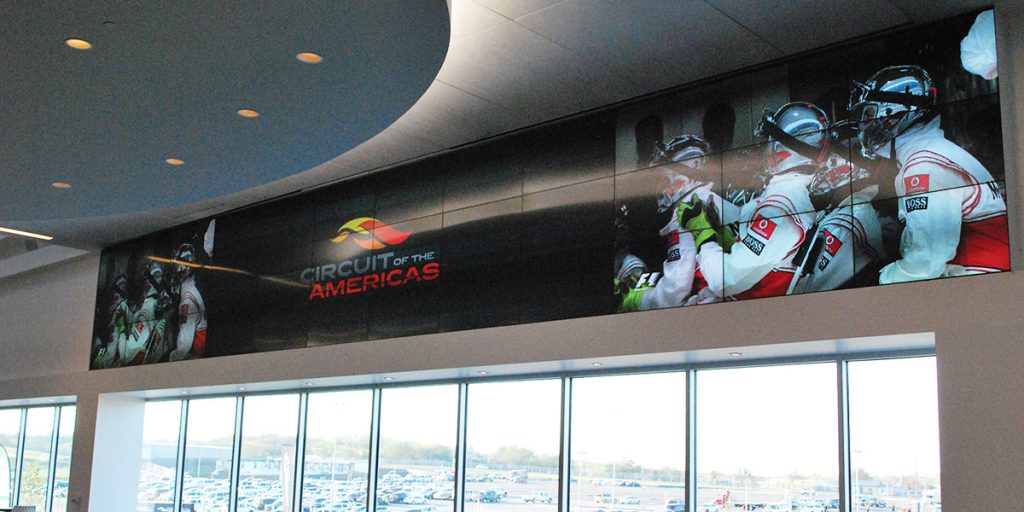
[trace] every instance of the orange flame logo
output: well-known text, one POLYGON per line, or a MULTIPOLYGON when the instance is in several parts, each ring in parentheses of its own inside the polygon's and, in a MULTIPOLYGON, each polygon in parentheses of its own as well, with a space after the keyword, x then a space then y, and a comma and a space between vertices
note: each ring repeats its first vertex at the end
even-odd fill
POLYGON ((351 236, 354 242, 365 249, 374 250, 403 243, 412 233, 399 231, 371 217, 359 217, 349 221, 339 228, 337 236, 331 239, 331 243, 340 243, 351 236))

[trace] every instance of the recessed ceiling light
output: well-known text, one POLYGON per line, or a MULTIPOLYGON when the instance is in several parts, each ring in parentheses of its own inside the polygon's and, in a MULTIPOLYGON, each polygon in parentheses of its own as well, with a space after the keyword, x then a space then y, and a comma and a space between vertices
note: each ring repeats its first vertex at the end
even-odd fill
POLYGON ((251 109, 241 109, 237 111, 238 116, 239 115, 246 118, 254 118, 259 117, 260 114, 256 111, 251 109))
POLYGON ((182 392, 181 390, 181 395, 187 395, 188 393, 188 391, 184 390, 182 392))
POLYGON ((730 352, 729 355, 733 357, 739 357, 743 355, 741 352, 730 352))
POLYGON ((488 375, 489 373, 488 371, 484 371, 482 370, 477 373, 480 375, 488 375))
POLYGON ((178 166, 182 165, 185 163, 183 160, 176 158, 168 158, 164 161, 168 164, 178 166))
POLYGON ((384 380, 387 381, 392 381, 395 379, 392 377, 385 377, 384 380))
POLYGON ((69 38, 64 41, 67 46, 74 49, 79 50, 89 50, 93 48, 93 45, 89 42, 83 39, 73 38, 69 38))
POLYGON ((238 389, 241 391, 245 391, 247 388, 244 386, 242 386, 238 389))
POLYGON ((303 63, 312 64, 316 64, 320 63, 324 60, 320 55, 313 53, 308 52, 304 52, 296 55, 296 59, 303 63))
POLYGON ((10 228, 0 227, 0 232, 21 236, 39 239, 41 240, 48 241, 53 239, 54 237, 25 231, 18 230, 10 228))
POLYGON ((65 182, 54 182, 50 185, 55 188, 64 190, 72 188, 71 187, 71 185, 65 182))
POLYGON ((310 387, 314 385, 312 382, 307 382, 304 384, 308 387, 310 387))
POLYGON ((599 367, 603 366, 603 363, 599 362, 593 362, 592 365, 594 367, 599 367))

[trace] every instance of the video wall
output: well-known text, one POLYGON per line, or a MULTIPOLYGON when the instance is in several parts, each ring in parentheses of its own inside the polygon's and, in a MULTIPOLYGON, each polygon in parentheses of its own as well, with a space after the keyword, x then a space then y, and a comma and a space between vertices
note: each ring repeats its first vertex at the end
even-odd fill
POLYGON ((91 363, 93 369, 350 342, 969 275, 1010 270, 993 21, 990 10, 861 41, 511 135, 431 159, 159 233, 104 250, 101 264, 91 363))

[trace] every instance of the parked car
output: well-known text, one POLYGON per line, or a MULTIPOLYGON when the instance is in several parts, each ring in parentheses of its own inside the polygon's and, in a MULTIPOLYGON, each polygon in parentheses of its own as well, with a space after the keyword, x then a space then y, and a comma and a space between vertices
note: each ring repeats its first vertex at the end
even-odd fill
POLYGON ((553 497, 549 494, 545 492, 539 491, 534 492, 523 496, 523 501, 527 503, 553 503, 553 497))

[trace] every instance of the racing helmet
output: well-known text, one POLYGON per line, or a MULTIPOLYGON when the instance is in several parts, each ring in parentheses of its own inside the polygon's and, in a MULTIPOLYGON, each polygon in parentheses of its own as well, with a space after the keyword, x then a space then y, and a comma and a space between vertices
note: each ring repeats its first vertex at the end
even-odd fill
POLYGON ((177 269, 178 273, 186 273, 191 265, 182 264, 182 263, 193 264, 196 262, 196 256, 194 247, 188 243, 183 243, 176 250, 173 259, 178 262, 177 269))
POLYGON ((766 108, 755 130, 755 135, 769 140, 764 149, 764 170, 769 175, 781 174, 799 167, 820 165, 827 159, 830 142, 830 122, 826 113, 815 105, 805 102, 792 102, 784 105, 774 112, 766 108))
POLYGON ((700 171, 705 167, 710 151, 710 146, 704 138, 694 134, 684 134, 674 138, 667 143, 658 145, 655 153, 654 164, 665 166, 665 175, 667 182, 658 199, 658 212, 664 212, 668 210, 688 193, 703 183, 690 177, 691 171, 700 171))
POLYGON ((625 294, 636 286, 643 274, 647 273, 647 268, 642 259, 632 254, 626 254, 622 255, 617 267, 615 281, 617 289, 617 293, 625 294))
POLYGON ((865 84, 855 83, 851 93, 850 110, 853 120, 858 123, 859 131, 858 135, 865 155, 872 156, 885 144, 891 141, 924 118, 937 101, 937 90, 931 77, 922 67, 914 65, 898 65, 885 68, 875 73, 865 84))

